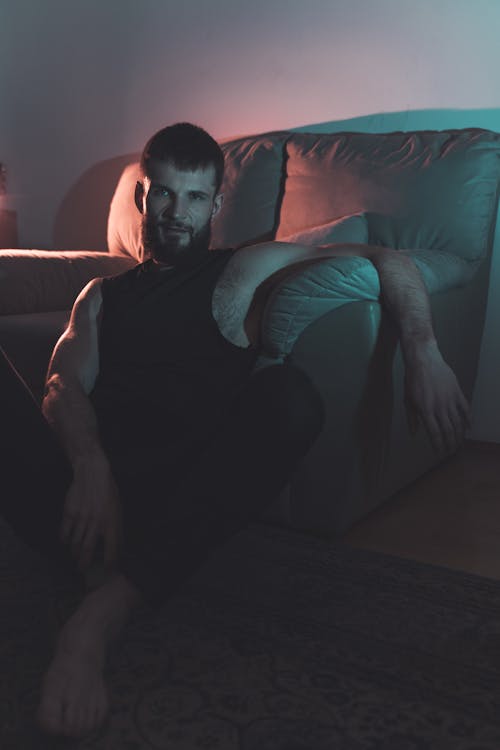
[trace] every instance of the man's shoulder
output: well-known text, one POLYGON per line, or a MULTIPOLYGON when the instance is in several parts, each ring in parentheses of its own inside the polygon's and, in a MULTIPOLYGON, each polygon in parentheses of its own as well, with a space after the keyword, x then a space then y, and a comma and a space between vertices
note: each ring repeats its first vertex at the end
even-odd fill
POLYGON ((142 276, 147 269, 149 261, 144 261, 130 268, 111 275, 102 277, 101 281, 103 289, 122 285, 142 276))

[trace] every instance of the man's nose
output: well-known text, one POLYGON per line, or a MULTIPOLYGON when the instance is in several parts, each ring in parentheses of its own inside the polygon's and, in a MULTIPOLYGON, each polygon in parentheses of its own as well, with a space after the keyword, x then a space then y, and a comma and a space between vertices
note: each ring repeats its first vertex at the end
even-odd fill
POLYGON ((172 196, 168 202, 164 207, 163 214, 169 217, 174 218, 183 218, 185 215, 186 207, 186 203, 184 199, 180 196, 172 196))

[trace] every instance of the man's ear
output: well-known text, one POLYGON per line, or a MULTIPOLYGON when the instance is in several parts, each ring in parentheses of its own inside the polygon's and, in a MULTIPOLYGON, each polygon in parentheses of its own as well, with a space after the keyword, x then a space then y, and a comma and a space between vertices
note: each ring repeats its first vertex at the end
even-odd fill
POLYGON ((143 207, 144 187, 142 181, 137 181, 136 183, 134 197, 135 203, 137 208, 142 215, 143 212, 143 207))
POLYGON ((222 207, 223 203, 223 199, 224 197, 222 193, 219 193, 219 194, 215 196, 211 217, 213 218, 218 214, 222 207))

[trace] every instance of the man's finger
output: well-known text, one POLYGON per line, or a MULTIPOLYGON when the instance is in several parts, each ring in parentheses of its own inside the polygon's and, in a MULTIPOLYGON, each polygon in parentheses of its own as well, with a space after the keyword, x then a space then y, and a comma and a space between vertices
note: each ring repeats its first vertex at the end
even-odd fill
POLYGON ((115 523, 109 522, 105 530, 104 537, 104 562, 107 564, 111 564, 117 559, 118 545, 118 530, 115 523))
POLYGON ((436 451, 442 452, 444 448, 444 444, 440 427, 434 415, 430 413, 424 413, 422 417, 426 430, 433 446, 436 451))
POLYGON ((447 452, 452 453, 456 448, 458 443, 457 434, 453 420, 447 412, 440 413, 439 422, 442 435, 442 441, 447 452))
POLYGON ((90 524, 87 528, 83 539, 79 548, 78 559, 81 568, 88 567, 92 559, 94 553, 97 540, 97 529, 94 525, 90 524))
POLYGON ((472 414, 470 404, 460 390, 457 406, 462 417, 464 421, 466 429, 471 429, 472 425, 472 414))
POLYGON ((72 519, 66 515, 64 515, 60 530, 60 538, 63 544, 67 544, 68 537, 71 529, 72 519))
POLYGON ((71 545, 75 547, 79 547, 86 533, 87 529, 89 525, 89 520, 87 516, 84 517, 80 515, 78 515, 75 520, 75 522, 73 525, 71 545))
POLYGON ((69 543, 71 532, 77 518, 77 504, 75 501, 75 490, 74 485, 71 485, 66 495, 66 496, 63 508, 63 517, 60 532, 60 537, 63 543, 65 544, 69 543))
POLYGON ((85 535, 89 523, 88 519, 78 516, 75 520, 68 543, 71 547, 73 559, 78 560, 80 555, 81 542, 85 535))
POLYGON ((417 411, 413 405, 410 400, 406 400, 405 404, 407 423, 409 431, 412 436, 415 435, 418 429, 419 420, 417 411))
POLYGON ((455 409, 450 411, 449 415, 454 427, 455 431, 457 447, 462 444, 465 438, 465 431, 467 427, 467 423, 457 404, 457 406, 455 409))
POLYGON ((73 512, 65 510, 64 513, 60 533, 60 537, 63 543, 69 543, 70 538, 73 526, 76 521, 76 516, 73 512))

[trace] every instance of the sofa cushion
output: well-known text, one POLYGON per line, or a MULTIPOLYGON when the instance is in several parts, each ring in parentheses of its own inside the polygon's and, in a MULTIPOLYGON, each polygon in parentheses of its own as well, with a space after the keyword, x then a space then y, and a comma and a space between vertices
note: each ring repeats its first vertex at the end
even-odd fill
POLYGON ((222 208, 213 223, 211 248, 232 247, 272 239, 276 231, 278 208, 282 184, 284 144, 289 134, 277 132, 253 137, 246 137, 221 144, 225 157, 225 168, 222 189, 224 200, 222 208))
POLYGON ((368 241, 368 227, 365 213, 360 213, 347 216, 322 225, 309 228, 279 239, 284 242, 316 246, 333 243, 345 243, 366 244, 368 241))
POLYGON ((280 239, 313 224, 320 225, 344 215, 363 211, 367 212, 370 242, 396 248, 412 247, 449 251, 468 259, 484 257, 490 240, 496 214, 500 173, 500 134, 478 129, 469 129, 458 131, 425 131, 409 133, 369 134, 363 133, 293 134, 287 143, 287 177, 276 239, 280 239))
POLYGON ((0 250, 0 315, 66 310, 70 308, 81 290, 92 278, 117 274, 127 270, 135 265, 136 261, 129 257, 112 256, 108 253, 84 252, 60 252, 37 250, 0 250))
POLYGON ((466 285, 471 281, 482 264, 481 260, 471 262, 452 253, 420 249, 407 249, 400 252, 411 258, 420 272, 429 295, 466 285))
MULTIPOLYGON (((277 224, 277 209, 281 188, 284 145, 288 133, 272 133, 267 135, 241 138, 220 144, 225 156, 225 169, 222 189, 224 200, 222 208, 213 221, 211 248, 226 248, 273 238, 277 224)), ((141 236, 141 216, 134 203, 135 186, 140 174, 138 161, 127 166, 122 173, 110 205, 107 233, 108 248, 111 254, 129 255, 142 262, 144 255, 141 236)))

